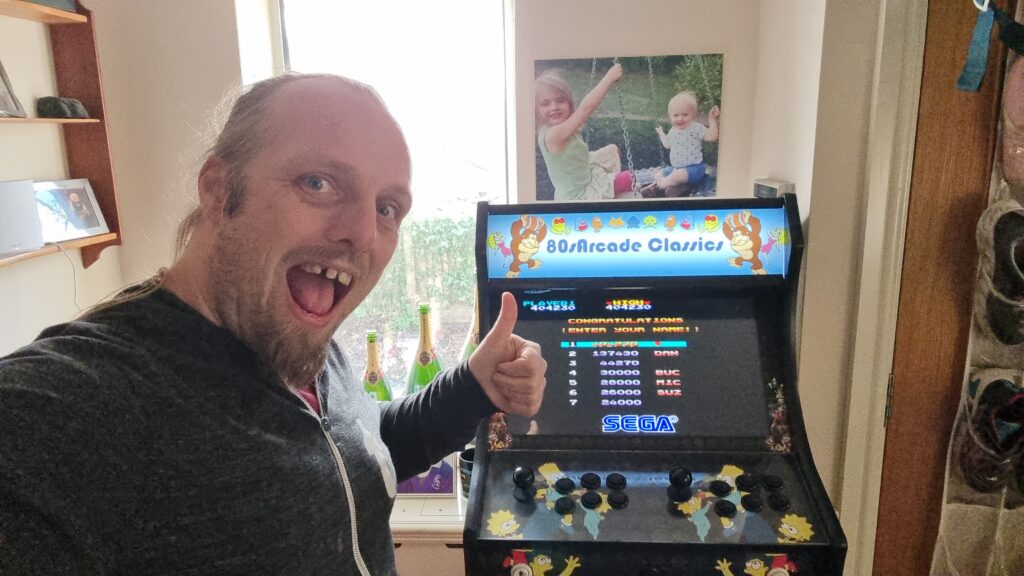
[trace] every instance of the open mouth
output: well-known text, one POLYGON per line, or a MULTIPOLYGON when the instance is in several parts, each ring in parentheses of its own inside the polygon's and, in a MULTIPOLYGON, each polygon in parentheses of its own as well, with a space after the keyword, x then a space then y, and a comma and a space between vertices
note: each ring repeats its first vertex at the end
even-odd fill
POLYGON ((348 292, 352 279, 351 275, 333 268, 311 264, 295 265, 286 272, 286 279, 291 297, 300 310, 313 317, 320 318, 328 316, 343 299, 348 292))

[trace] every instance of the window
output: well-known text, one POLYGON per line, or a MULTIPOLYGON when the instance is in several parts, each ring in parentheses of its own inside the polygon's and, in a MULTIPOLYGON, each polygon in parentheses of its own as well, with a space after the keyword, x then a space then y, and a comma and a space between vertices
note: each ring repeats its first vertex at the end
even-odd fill
POLYGON ((446 0, 440 3, 379 0, 372 2, 321 2, 313 0, 285 0, 284 7, 291 67, 295 71, 337 73, 367 82, 377 89, 404 130, 412 158, 414 208, 402 226, 401 240, 392 261, 373 293, 345 323, 334 337, 358 364, 364 357, 366 331, 378 330, 385 378, 397 396, 403 394, 418 340, 418 302, 431 303, 435 347, 445 368, 457 364, 471 321, 476 286, 474 246, 476 203, 481 200, 506 202, 504 45, 501 2, 497 0, 446 0))

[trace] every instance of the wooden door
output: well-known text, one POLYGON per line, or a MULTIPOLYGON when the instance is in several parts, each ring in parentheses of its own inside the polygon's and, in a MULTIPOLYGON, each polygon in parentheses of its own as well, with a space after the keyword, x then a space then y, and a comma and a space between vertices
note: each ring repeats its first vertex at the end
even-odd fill
MULTIPOLYGON (((979 93, 961 92, 954 87, 964 61, 977 13, 969 0, 934 0, 929 2, 919 111, 910 196, 893 366, 893 410, 887 429, 873 573, 886 576, 928 575, 940 517, 947 447, 964 374, 977 261, 973 229, 985 207, 996 144, 997 124, 1006 50, 995 40, 983 85, 979 93)), ((1004 1, 994 3, 1013 12, 1004 1)))

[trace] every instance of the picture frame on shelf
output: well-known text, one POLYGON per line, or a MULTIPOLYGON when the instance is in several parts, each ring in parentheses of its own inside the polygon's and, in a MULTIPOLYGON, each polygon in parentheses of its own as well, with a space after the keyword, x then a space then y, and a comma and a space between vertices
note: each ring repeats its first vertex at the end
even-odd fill
POLYGON ((26 113, 16 96, 12 87, 1 60, 0 63, 0 118, 26 118, 26 113))
POLYGON ((456 493, 456 454, 453 453, 445 457, 425 472, 397 484, 397 497, 453 497, 456 493))
POLYGON ((44 242, 57 242, 108 233, 109 229, 88 179, 71 179, 56 181, 38 181, 33 183, 37 209, 42 229, 44 242))

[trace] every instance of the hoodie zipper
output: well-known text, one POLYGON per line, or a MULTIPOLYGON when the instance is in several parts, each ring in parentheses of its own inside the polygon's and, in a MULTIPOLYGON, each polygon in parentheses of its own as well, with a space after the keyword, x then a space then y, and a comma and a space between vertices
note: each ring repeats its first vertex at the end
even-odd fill
POLYGON ((318 418, 321 430, 330 448, 339 476, 339 480, 346 496, 349 511, 351 540, 354 560, 362 576, 371 576, 361 554, 358 538, 358 528, 354 497, 343 458, 330 433, 330 422, 326 414, 325 406, 319 392, 319 388, 314 382, 314 390, 323 415, 318 415, 311 405, 298 393, 294 393, 307 408, 313 416, 318 418))

